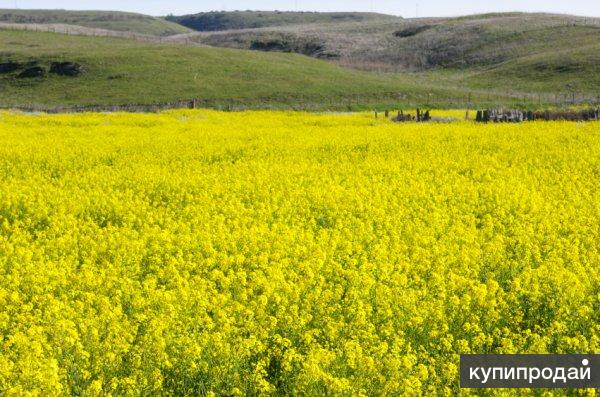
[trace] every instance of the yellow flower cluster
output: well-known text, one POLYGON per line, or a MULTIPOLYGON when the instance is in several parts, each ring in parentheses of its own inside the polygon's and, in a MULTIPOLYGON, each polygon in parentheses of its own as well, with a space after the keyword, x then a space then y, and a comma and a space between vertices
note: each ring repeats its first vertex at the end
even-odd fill
MULTIPOLYGON (((600 351, 600 130, 598 123, 537 122, 517 125, 433 124, 395 124, 369 114, 310 114, 287 112, 222 113, 210 111, 176 111, 156 115, 98 114, 48 116, 0 113, 0 396, 274 395, 449 395, 477 393, 458 389, 458 366, 460 353, 591 353, 600 351)), ((581 391, 581 395, 594 395, 594 390, 581 391)))

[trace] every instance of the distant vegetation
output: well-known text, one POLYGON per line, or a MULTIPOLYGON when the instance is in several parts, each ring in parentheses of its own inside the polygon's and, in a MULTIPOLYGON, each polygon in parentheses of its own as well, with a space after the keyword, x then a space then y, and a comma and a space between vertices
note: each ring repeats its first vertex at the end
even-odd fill
POLYGON ((178 23, 191 29, 198 31, 217 31, 295 25, 321 23, 330 23, 353 22, 394 21, 401 20, 401 18, 377 13, 343 12, 328 13, 306 12, 258 11, 235 11, 233 12, 209 12, 190 15, 178 16, 170 16, 166 17, 167 20, 178 23))
POLYGON ((126 31, 161 36, 165 36, 189 32, 189 30, 181 25, 158 18, 140 14, 110 11, 76 11, 54 10, 28 10, 0 9, 0 22, 9 23, 52 24, 63 24, 74 25, 92 28, 97 28, 120 31, 126 31))

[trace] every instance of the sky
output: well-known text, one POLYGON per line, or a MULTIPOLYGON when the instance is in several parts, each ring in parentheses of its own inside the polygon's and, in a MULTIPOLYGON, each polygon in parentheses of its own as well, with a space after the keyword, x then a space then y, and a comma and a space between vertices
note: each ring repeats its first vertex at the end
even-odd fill
POLYGON ((565 13, 576 15, 600 17, 600 0, 529 0, 525 1, 507 0, 496 1, 440 0, 276 0, 205 0, 198 1, 178 0, 47 0, 0 0, 0 8, 50 9, 95 10, 113 10, 137 12, 158 16, 173 14, 177 15, 217 10, 283 10, 324 11, 372 11, 402 16, 407 18, 433 16, 454 16, 490 12, 515 11, 565 13))

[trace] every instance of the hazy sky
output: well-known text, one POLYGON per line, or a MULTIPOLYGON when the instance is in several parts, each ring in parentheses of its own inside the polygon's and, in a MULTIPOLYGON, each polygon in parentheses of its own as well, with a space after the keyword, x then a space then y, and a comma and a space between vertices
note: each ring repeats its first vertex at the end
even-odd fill
POLYGON ((197 1, 175 0, 165 1, 159 0, 0 0, 0 8, 81 9, 134 11, 152 15, 183 14, 215 10, 296 10, 319 11, 374 11, 410 17, 421 16, 449 16, 498 11, 537 11, 561 13, 600 17, 600 0, 534 0, 520 1, 512 0, 490 1, 444 0, 284 0, 207 0, 197 1))

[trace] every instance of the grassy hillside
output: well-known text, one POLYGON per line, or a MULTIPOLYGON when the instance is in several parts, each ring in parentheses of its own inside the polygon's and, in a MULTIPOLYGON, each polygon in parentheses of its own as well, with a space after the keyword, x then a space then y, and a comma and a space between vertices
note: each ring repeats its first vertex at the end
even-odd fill
MULTIPOLYGON (((310 95, 327 98, 349 97, 356 94, 373 95, 383 92, 406 92, 428 97, 435 91, 437 96, 459 97, 470 91, 486 95, 523 94, 569 95, 574 92, 594 97, 600 90, 600 19, 561 15, 514 13, 475 15, 456 18, 403 19, 386 15, 363 13, 216 12, 193 15, 200 24, 197 29, 230 29, 223 31, 193 32, 173 22, 137 14, 109 12, 32 11, 0 12, 0 21, 74 24, 159 34, 179 33, 159 40, 176 47, 170 48, 108 40, 103 44, 85 39, 56 36, 57 43, 41 44, 28 42, 40 40, 35 34, 23 35, 24 39, 13 45, 8 33, 3 33, 8 40, 0 42, 0 48, 7 51, 0 58, 6 59, 13 52, 21 58, 34 57, 39 51, 56 52, 67 41, 65 57, 82 59, 87 71, 82 80, 93 85, 108 84, 108 95, 104 101, 163 101, 167 98, 203 97, 212 99, 242 97, 241 101, 263 102, 265 96, 280 96, 275 102, 288 101, 294 96, 310 95), (259 56, 254 52, 216 52, 235 59, 234 64, 256 65, 255 57, 265 62, 267 70, 283 67, 272 63, 295 62, 290 84, 285 73, 271 77, 257 65, 258 80, 249 82, 221 69, 218 59, 212 64, 203 64, 199 58, 206 49, 189 49, 189 43, 214 47, 271 52, 296 53, 322 59, 350 69, 383 72, 389 75, 358 74, 358 79, 369 83, 356 87, 348 81, 334 81, 329 85, 307 86, 294 80, 303 78, 304 62, 308 62, 306 72, 322 76, 321 80, 326 84, 331 73, 356 79, 357 74, 321 63, 282 54, 259 56), (114 89, 134 89, 138 86, 152 86, 145 78, 161 75, 161 67, 169 77, 156 82, 155 92, 140 91, 111 94, 114 89), (199 88, 196 80, 189 81, 187 70, 197 71, 210 79, 215 76, 226 76, 213 85, 199 88), (115 53, 89 50, 87 44, 101 48, 114 46, 115 53), (213 86, 219 87, 230 84, 225 91, 210 92, 213 86), (161 63, 164 58, 174 60, 168 64, 161 63), (253 84, 257 85, 249 93, 245 90, 253 84), (109 65, 98 69, 97 64, 109 65)), ((35 83, 21 81, 8 76, 0 76, 3 85, 15 91, 5 95, 5 102, 10 98, 23 98, 35 83)), ((45 80, 44 88, 55 84, 74 84, 51 77, 45 80)), ((69 96, 65 100, 91 102, 92 98, 69 96)), ((70 34, 89 34, 69 27, 70 34)), ((43 94, 38 100, 46 101, 43 94)))
POLYGON ((372 13, 348 12, 324 13, 311 12, 251 11, 236 11, 232 12, 209 12, 190 15, 178 16, 168 16, 166 19, 180 24, 196 31, 222 31, 226 30, 256 28, 321 23, 362 22, 377 22, 401 20, 401 18, 382 14, 372 13))
MULTIPOLYGON (((367 101, 366 97, 380 98, 385 92, 405 95, 403 101, 415 101, 464 95, 453 89, 435 88, 391 75, 378 75, 339 67, 330 63, 295 54, 276 53, 144 43, 124 39, 74 36, 46 33, 0 30, 0 61, 31 62, 47 68, 50 62, 67 61, 82 64, 83 72, 78 78, 49 74, 45 77, 19 78, 17 71, 0 75, 0 106, 29 104, 50 105, 148 103, 173 101, 182 99, 199 98, 213 104, 233 102, 250 106, 287 105, 309 103, 337 106, 367 101)), ((392 103, 400 103, 396 97, 392 103)))
POLYGON ((516 91, 525 92, 551 92, 561 95, 569 95, 573 93, 587 93, 597 98, 600 93, 600 42, 584 45, 573 48, 563 48, 553 52, 532 55, 505 62, 495 67, 478 70, 465 74, 462 78, 469 87, 483 89, 492 89, 500 86, 511 87, 516 91))
POLYGON ((0 22, 11 23, 59 24, 65 24, 82 26, 92 28, 97 28, 120 31, 126 31, 161 36, 165 36, 190 32, 184 26, 158 18, 140 14, 120 12, 94 11, 37 10, 28 10, 0 9, 0 22))
POLYGON ((599 88, 600 65, 597 61, 600 50, 600 19, 585 18, 561 15, 510 13, 478 15, 456 18, 442 18, 351 23, 287 25, 270 28, 236 30, 193 34, 186 39, 213 46, 270 51, 296 52, 334 61, 342 65, 360 69, 396 72, 443 71, 444 76, 452 72, 455 81, 462 79, 461 85, 483 88, 505 87, 517 90, 553 92, 568 86, 580 91, 597 92, 599 88))

